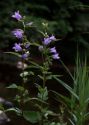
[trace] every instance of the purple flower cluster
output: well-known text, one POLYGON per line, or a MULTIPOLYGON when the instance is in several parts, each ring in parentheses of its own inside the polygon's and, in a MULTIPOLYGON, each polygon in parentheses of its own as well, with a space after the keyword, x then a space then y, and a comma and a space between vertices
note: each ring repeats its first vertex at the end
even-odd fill
POLYGON ((57 52, 55 47, 51 48, 50 47, 50 51, 52 54, 52 58, 55 59, 59 59, 60 58, 58 53, 57 52))
MULTIPOLYGON (((21 43, 15 43, 13 48, 12 46, 12 50, 13 49, 17 52, 22 52, 22 56, 20 56, 24 59, 26 59, 29 55, 29 53, 28 49, 30 45, 29 43, 23 43, 25 44, 21 43)), ((16 30, 12 31, 12 33, 16 38, 21 39, 23 38, 24 31, 21 29, 14 29, 16 30)), ((19 12, 20 11, 18 11, 13 14, 15 15, 12 15, 12 17, 19 21, 23 18, 22 17, 19 12)))
MULTIPOLYGON (((57 40, 56 39, 55 36, 52 35, 51 37, 44 38, 43 44, 47 46, 48 45, 53 41, 57 40)), ((55 59, 59 59, 60 58, 58 53, 57 52, 55 47, 51 48, 50 49, 50 53, 52 53, 52 58, 55 59)), ((43 46, 40 46, 39 49, 41 52, 43 48, 43 46)))
MULTIPOLYGON (((30 45, 29 43, 23 43, 25 44, 21 43, 23 44, 19 43, 15 43, 13 49, 17 52, 22 52, 22 58, 25 59, 29 56, 29 52, 28 49, 30 45)), ((45 47, 49 47, 48 46, 51 42, 56 41, 56 39, 54 35, 46 37, 45 37, 42 43, 44 44, 40 46, 39 45, 39 50, 42 51, 43 51, 45 47)), ((24 31, 21 29, 14 29, 16 30, 12 31, 12 34, 17 38, 23 40, 24 38, 24 31)), ((50 49, 50 53, 52 53, 52 58, 55 59, 59 59, 60 58, 58 53, 57 52, 55 47, 51 48, 50 49)), ((12 16, 12 18, 17 19, 15 20, 21 21, 22 20, 23 22, 22 18, 23 20, 22 14, 21 16, 18 10, 17 12, 15 12, 12 16)), ((33 22, 26 24, 27 25, 31 26, 33 22)))
POLYGON ((13 48, 11 49, 13 49, 17 52, 22 52, 23 53, 21 57, 24 59, 26 59, 29 55, 29 51, 26 49, 28 49, 30 45, 31 44, 27 43, 23 46, 23 44, 17 43, 15 43, 13 48))
POLYGON ((55 36, 52 35, 51 37, 44 38, 43 44, 46 45, 50 44, 51 42, 56 40, 55 36))

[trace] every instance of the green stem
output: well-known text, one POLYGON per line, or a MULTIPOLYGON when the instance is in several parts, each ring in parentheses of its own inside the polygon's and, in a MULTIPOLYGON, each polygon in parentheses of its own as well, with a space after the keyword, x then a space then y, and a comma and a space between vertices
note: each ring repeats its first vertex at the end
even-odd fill
MULTIPOLYGON (((45 70, 45 63, 44 65, 45 59, 43 52, 42 54, 43 66, 43 89, 45 86, 46 81, 45 70)), ((45 50, 45 45, 44 48, 45 50)))
MULTIPOLYGON (((44 65, 45 61, 45 54, 43 52, 42 55, 43 68, 42 75, 43 73, 43 90, 45 87, 46 80, 45 69, 45 63, 44 65)), ((44 124, 43 111, 42 110, 44 107, 43 108, 43 103, 41 103, 41 121, 40 121, 39 125, 44 125, 44 124)), ((45 101, 43 99, 44 93, 45 92, 41 93, 42 95, 42 101, 45 101)), ((44 45, 44 49, 45 51, 45 47, 44 45)))
MULTIPOLYGON (((25 61, 22 57, 22 75, 23 73, 22 78, 22 86, 24 89, 25 91, 25 82, 24 69, 24 61, 25 61)), ((21 99, 20 104, 22 112, 22 116, 23 116, 23 112, 24 108, 23 110, 24 104, 23 91, 21 91, 21 99)), ((25 24, 23 20, 22 22, 23 27, 24 33, 25 31, 25 24)), ((23 44, 24 46, 24 38, 22 42, 23 44)), ((22 56, 24 53, 24 51, 22 51, 22 56)))
MULTIPOLYGON (((45 64, 46 60, 46 55, 47 57, 46 52, 46 46, 44 45, 43 44, 44 52, 42 52, 42 56, 43 70, 42 72, 43 76, 43 89, 45 89, 46 80, 46 76, 45 72, 47 68, 45 64)), ((44 125, 44 118, 43 114, 44 116, 42 109, 41 112, 41 120, 39 124, 40 125, 44 125)), ((44 96, 44 92, 40 94, 42 94, 42 101, 44 101, 43 96, 44 96)), ((41 108, 44 109, 43 104, 42 102, 41 104, 41 108)), ((45 29, 45 34, 44 32, 45 38, 47 36, 46 31, 45 29)))

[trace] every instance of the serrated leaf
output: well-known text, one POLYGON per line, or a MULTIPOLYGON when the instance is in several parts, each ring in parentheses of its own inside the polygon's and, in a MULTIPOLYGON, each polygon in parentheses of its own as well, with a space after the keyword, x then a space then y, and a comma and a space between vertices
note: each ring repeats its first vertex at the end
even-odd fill
POLYGON ((38 88, 39 92, 38 93, 38 98, 45 101, 48 99, 48 92, 47 87, 43 88, 40 86, 38 88))

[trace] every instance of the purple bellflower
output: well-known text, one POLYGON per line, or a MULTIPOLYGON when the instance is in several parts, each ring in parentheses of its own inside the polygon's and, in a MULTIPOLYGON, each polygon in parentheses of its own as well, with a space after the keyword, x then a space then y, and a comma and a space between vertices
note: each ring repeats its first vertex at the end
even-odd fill
POLYGON ((46 45, 50 44, 51 40, 48 38, 44 38, 43 44, 46 45))
POLYGON ((56 53, 52 55, 52 58, 55 59, 59 59, 60 58, 58 53, 56 53))
POLYGON ((19 29, 15 29, 17 30, 12 31, 12 34, 19 39, 21 39, 23 36, 23 32, 24 34, 23 30, 19 29))
POLYGON ((53 53, 52 58, 55 59, 59 59, 60 58, 58 53, 57 52, 55 47, 51 48, 50 47, 50 52, 53 53))
POLYGON ((52 48, 50 48, 50 52, 53 53, 57 53, 56 48, 54 47, 52 48))
POLYGON ((18 45, 16 42, 13 48, 16 52, 22 51, 21 44, 19 43, 18 45))
POLYGON ((56 40, 55 36, 52 35, 50 38, 50 40, 55 41, 56 40))
POLYGON ((19 21, 20 19, 21 21, 22 17, 19 12, 20 11, 18 11, 13 14, 15 15, 12 15, 12 17, 19 21))
POLYGON ((24 53, 22 56, 23 59, 25 59, 30 55, 28 53, 24 53))
POLYGON ((55 36, 52 35, 51 37, 44 38, 43 44, 46 45, 50 44, 51 42, 56 40, 55 36))

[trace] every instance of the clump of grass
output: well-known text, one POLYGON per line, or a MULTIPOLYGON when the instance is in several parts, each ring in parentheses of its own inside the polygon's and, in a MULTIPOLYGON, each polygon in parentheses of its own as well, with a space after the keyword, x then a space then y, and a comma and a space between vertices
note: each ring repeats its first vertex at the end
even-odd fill
POLYGON ((89 119, 89 113, 88 109, 89 101, 89 72, 87 63, 86 59, 86 57, 84 61, 80 61, 82 60, 78 57, 80 56, 77 56, 76 63, 76 67, 74 73, 74 74, 73 76, 64 64, 63 64, 65 68, 66 68, 70 75, 73 80, 73 87, 69 86, 68 84, 56 77, 53 77, 69 91, 71 96, 70 97, 66 97, 57 93, 56 92, 57 99, 59 96, 59 99, 64 100, 61 102, 65 103, 66 107, 67 105, 68 111, 71 115, 70 118, 68 118, 71 124, 74 125, 84 125, 86 120, 89 119))

